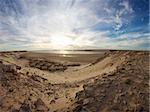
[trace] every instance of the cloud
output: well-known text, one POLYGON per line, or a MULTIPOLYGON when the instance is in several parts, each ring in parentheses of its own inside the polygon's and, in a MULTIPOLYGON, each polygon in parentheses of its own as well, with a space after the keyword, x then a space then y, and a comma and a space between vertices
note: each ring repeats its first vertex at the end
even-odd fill
POLYGON ((87 1, 83 0, 4 0, 0 5, 1 9, 0 10, 0 39, 1 45, 1 49, 14 49, 18 48, 35 49, 44 49, 67 48, 84 48, 88 47, 95 48, 111 48, 113 47, 118 48, 124 46, 129 46, 121 39, 124 36, 114 39, 110 38, 108 35, 112 33, 112 28, 118 32, 126 23, 130 22, 130 18, 127 16, 134 13, 133 9, 130 5, 128 0, 121 2, 119 2, 117 7, 112 5, 108 0, 91 0, 87 1), (103 28, 108 30, 103 31, 99 30, 93 30, 96 28, 103 28))
POLYGON ((129 2, 130 1, 126 0, 122 2, 118 5, 122 6, 118 11, 117 9, 115 16, 114 15, 114 20, 116 24, 114 27, 114 28, 116 31, 121 30, 119 29, 123 26, 124 22, 126 24, 128 24, 130 19, 129 16, 127 20, 126 18, 127 14, 128 16, 133 13, 133 9, 132 8, 129 4, 129 2))
POLYGON ((132 13, 133 11, 132 7, 129 5, 129 1, 127 0, 124 1, 119 4, 124 7, 120 12, 121 15, 127 13, 132 13))
MULTIPOLYGON (((114 46, 115 48, 120 49, 118 48, 123 49, 137 49, 135 50, 139 49, 143 49, 143 47, 141 46, 145 45, 149 45, 149 38, 150 34, 148 33, 134 32, 130 33, 123 34, 117 37, 118 38, 110 39, 110 40, 115 43, 114 46)), ((149 46, 146 46, 145 49, 149 49, 149 46)))
MULTIPOLYGON (((85 35, 82 30, 84 30, 100 22, 103 22, 103 20, 98 18, 96 14, 91 10, 89 8, 89 4, 82 4, 85 5, 84 7, 79 3, 83 1, 82 0, 74 1, 67 1, 69 0, 62 1, 58 1, 50 0, 52 1, 47 1, 47 5, 43 4, 37 4, 41 1, 40 0, 32 1, 26 0, 22 0, 21 4, 24 11, 23 15, 16 19, 16 16, 9 16, 1 17, 4 19, 0 19, 0 23, 6 24, 1 26, 2 29, 6 29, 8 33, 7 35, 3 35, 10 39, 6 39, 6 40, 10 40, 13 44, 13 42, 20 42, 21 38, 26 38, 23 40, 27 40, 30 42, 26 44, 32 44, 41 43, 43 46, 46 41, 51 42, 52 39, 55 38, 56 34, 59 34, 60 37, 57 37, 58 39, 67 35, 75 37, 74 41, 77 43, 82 39, 86 41, 86 44, 80 44, 80 46, 90 44, 89 39, 88 37, 83 37, 83 35, 85 35), (15 41, 11 41, 13 40, 10 38, 14 38, 15 41), (80 32, 74 32, 78 30, 80 30, 80 32), (79 37, 81 38, 79 40, 78 36, 79 37)), ((5 7, 4 6, 5 10, 9 10, 9 7, 5 7)), ((17 13, 15 9, 14 11, 17 13)), ((52 43, 48 43, 51 44, 53 44, 52 43)), ((14 7, 17 5, 13 6, 14 7)))

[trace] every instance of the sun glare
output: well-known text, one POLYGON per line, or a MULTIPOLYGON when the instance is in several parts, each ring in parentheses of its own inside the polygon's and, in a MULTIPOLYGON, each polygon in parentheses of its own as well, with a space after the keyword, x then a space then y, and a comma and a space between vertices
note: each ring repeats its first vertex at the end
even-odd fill
POLYGON ((71 48, 69 47, 73 44, 73 40, 71 38, 61 35, 55 35, 53 36, 52 37, 51 42, 55 49, 64 49, 71 48))

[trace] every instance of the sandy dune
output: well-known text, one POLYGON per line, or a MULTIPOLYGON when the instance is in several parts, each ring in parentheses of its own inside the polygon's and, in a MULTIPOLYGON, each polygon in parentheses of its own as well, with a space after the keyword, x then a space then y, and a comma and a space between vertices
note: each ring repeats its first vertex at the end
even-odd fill
POLYGON ((97 55, 92 55, 88 57, 85 55, 80 55, 71 58, 69 57, 54 56, 54 54, 46 54, 30 52, 12 52, 0 53, 0 100, 0 108, 1 112, 34 112, 38 111, 45 112, 73 112, 120 112, 129 111, 148 112, 148 98, 143 96, 148 94, 149 65, 149 63, 147 60, 149 57, 149 52, 139 51, 106 51, 101 54, 97 55), (118 106, 117 110, 115 106, 118 106))

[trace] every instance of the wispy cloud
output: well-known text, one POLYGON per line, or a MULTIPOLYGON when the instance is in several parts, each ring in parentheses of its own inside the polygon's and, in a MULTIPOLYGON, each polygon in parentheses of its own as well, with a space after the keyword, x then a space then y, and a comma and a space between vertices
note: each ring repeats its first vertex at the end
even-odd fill
MULTIPOLYGON (((6 48, 9 49, 16 49, 17 47, 22 49, 26 48, 27 49, 53 49, 62 47, 65 48, 83 48, 87 47, 96 48, 112 48, 113 46, 116 48, 123 48, 119 46, 129 46, 126 44, 128 41, 118 40, 117 35, 115 40, 107 35, 110 35, 113 29, 118 32, 125 24, 129 23, 133 16, 127 17, 135 12, 127 0, 117 3, 117 7, 110 4, 109 0, 91 0, 87 1, 83 0, 1 0, 4 1, 0 3, 0 43, 1 41, 0 49, 2 50, 6 48), (108 29, 104 31, 100 29, 103 28, 108 29), (64 44, 60 43, 64 40, 64 44), (94 30, 96 28, 99 30, 94 30)), ((132 38, 129 42, 135 42, 132 38)), ((140 45, 140 43, 136 42, 136 46, 140 45)), ((123 36, 118 38, 125 38, 123 36)), ((144 43, 145 41, 144 37, 143 39, 144 43)))

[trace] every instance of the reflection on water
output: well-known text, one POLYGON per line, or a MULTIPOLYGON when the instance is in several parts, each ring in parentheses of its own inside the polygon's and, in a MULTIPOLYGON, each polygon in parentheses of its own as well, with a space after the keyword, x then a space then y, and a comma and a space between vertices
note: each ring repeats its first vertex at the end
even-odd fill
POLYGON ((59 53, 60 54, 66 55, 64 54, 69 54, 69 51, 65 50, 60 50, 59 53))
POLYGON ((102 54, 106 51, 86 51, 82 50, 84 51, 74 50, 38 50, 40 51, 35 51, 33 52, 42 53, 50 53, 57 54, 61 55, 65 57, 67 56, 68 58, 68 55, 75 54, 102 54))

